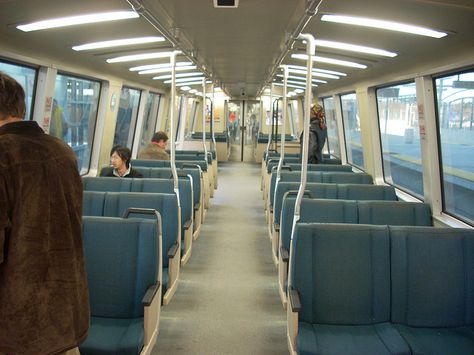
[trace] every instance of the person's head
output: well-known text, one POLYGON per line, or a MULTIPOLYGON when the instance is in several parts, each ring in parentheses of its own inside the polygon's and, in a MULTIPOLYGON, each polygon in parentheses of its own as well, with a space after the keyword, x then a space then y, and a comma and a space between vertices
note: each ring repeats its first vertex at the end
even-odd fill
POLYGON ((15 80, 2 72, 0 72, 0 124, 13 121, 22 120, 24 117, 26 112, 25 93, 21 85, 15 80))
POLYGON ((311 122, 317 119, 324 119, 325 115, 324 110, 322 106, 318 104, 314 104, 311 108, 310 115, 310 120, 311 122))
POLYGON ((165 149, 168 139, 168 137, 166 133, 162 131, 159 131, 154 134, 151 140, 152 142, 156 144, 163 149, 165 149))
POLYGON ((110 155, 110 162, 114 169, 120 170, 124 168, 128 169, 130 165, 131 156, 131 152, 129 148, 117 145, 112 148, 110 155))

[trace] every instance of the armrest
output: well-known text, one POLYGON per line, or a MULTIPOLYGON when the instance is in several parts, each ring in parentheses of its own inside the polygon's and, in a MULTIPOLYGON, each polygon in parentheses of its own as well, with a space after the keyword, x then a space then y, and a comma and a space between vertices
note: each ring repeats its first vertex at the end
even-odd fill
POLYGON ((287 249, 282 246, 281 248, 280 246, 280 254, 283 262, 284 262, 288 263, 289 259, 289 254, 287 249))
POLYGON ((154 298, 160 287, 160 282, 158 282, 155 284, 150 286, 147 290, 145 294, 142 299, 142 304, 146 307, 150 306, 153 301, 154 298))
POLYGON ((168 253, 168 257, 170 258, 174 258, 178 250, 178 243, 176 242, 169 248, 168 253))
POLYGON ((301 309, 301 303, 299 295, 297 290, 291 287, 289 290, 288 294, 289 298, 289 303, 292 312, 299 312, 301 309))
POLYGON ((200 207, 200 203, 196 203, 195 205, 194 203, 194 208, 195 212, 197 209, 198 211, 200 207))
POLYGON ((279 233, 280 227, 279 223, 276 223, 275 221, 274 225, 274 229, 277 233, 278 231, 279 233))
POLYGON ((192 221, 193 220, 190 219, 186 220, 186 221, 184 225, 184 229, 186 230, 190 228, 192 223, 192 221))

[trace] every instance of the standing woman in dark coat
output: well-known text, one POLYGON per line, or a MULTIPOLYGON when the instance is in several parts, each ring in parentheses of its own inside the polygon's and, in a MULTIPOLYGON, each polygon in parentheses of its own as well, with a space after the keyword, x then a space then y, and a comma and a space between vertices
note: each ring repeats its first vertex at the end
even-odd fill
POLYGON ((101 176, 128 178, 143 178, 142 173, 132 168, 130 163, 131 157, 131 152, 129 148, 121 146, 114 146, 111 151, 110 156, 111 167, 106 167, 101 170, 100 175, 101 176))
MULTIPOLYGON (((310 118, 308 156, 308 164, 318 164, 322 163, 322 151, 326 141, 327 137, 327 129, 325 119, 325 114, 322 106, 316 104, 312 106, 310 113, 310 118)), ((302 153, 303 139, 303 132, 301 135, 300 140, 301 146, 300 153, 302 153)))

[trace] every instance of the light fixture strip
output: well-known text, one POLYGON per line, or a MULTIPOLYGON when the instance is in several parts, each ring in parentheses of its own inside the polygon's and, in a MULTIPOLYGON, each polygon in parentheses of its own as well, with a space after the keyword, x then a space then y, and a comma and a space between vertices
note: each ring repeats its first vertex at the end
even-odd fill
POLYGON ((139 16, 135 11, 117 11, 115 12, 97 13, 91 14, 74 16, 50 19, 17 26, 17 29, 27 32, 48 29, 64 27, 85 24, 114 21, 134 18, 138 18, 139 16))
MULTIPOLYGON (((331 74, 319 73, 312 72, 312 76, 320 77, 330 79, 339 79, 339 77, 331 74)), ((298 74, 306 75, 307 73, 306 71, 289 68, 289 70, 291 73, 298 74)))
MULTIPOLYGON (((152 69, 167 68, 169 68, 171 71, 171 67, 169 63, 162 63, 158 64, 154 64, 138 66, 130 68, 129 71, 140 71, 152 69)), ((189 62, 178 62, 177 61, 176 66, 180 67, 181 66, 185 66, 192 65, 192 62, 188 61, 189 62)))
MULTIPOLYGON (((305 83, 306 81, 306 77, 297 76, 291 75, 290 76, 289 74, 288 79, 292 79, 301 81, 305 83)), ((328 82, 324 80, 314 79, 312 79, 312 82, 315 83, 322 83, 326 84, 328 82)), ((277 77, 283 77, 283 75, 278 74, 277 77)), ((314 76, 314 73, 313 74, 314 76)))
POLYGON ((72 49, 76 51, 92 50, 97 49, 125 46, 141 44, 161 42, 165 41, 165 38, 160 36, 150 36, 146 37, 143 37, 113 40, 89 43, 81 45, 73 46, 72 49))
MULTIPOLYGON (((192 77, 197 76, 201 76, 204 74, 200 72, 191 72, 189 73, 180 73, 175 75, 176 78, 192 77)), ((167 75, 163 75, 155 77, 153 78, 156 80, 172 79, 170 78, 173 77, 169 74, 165 74, 167 75)))
MULTIPOLYGON (((169 66, 168 68, 150 69, 152 70, 139 71, 138 74, 143 75, 149 74, 164 73, 169 73, 171 72, 171 68, 169 66)), ((197 67, 194 65, 190 66, 175 67, 175 70, 178 71, 195 70, 197 67)))
POLYGON ((169 58, 170 56, 173 52, 169 51, 165 51, 167 52, 161 52, 143 53, 131 55, 122 56, 113 58, 110 58, 105 61, 108 63, 116 63, 134 61, 162 58, 169 58))
MULTIPOLYGON (((347 74, 342 72, 331 70, 322 69, 318 68, 313 68, 313 74, 316 73, 320 72, 321 73, 332 74, 338 76, 347 76, 347 74)), ((288 65, 289 68, 303 70, 304 70, 306 74, 306 68, 305 66, 292 65, 288 65)))
POLYGON ((316 47, 321 47, 337 49, 354 52, 368 54, 383 56, 388 57, 393 57, 397 56, 397 53, 375 48, 357 45, 346 43, 338 42, 323 40, 315 40, 316 47))
MULTIPOLYGON (((313 61, 318 62, 327 63, 337 65, 350 67, 362 69, 366 69, 367 67, 366 65, 354 62, 325 57, 317 56, 313 56, 313 61)), ((307 60, 307 55, 305 54, 292 54, 291 57, 295 59, 307 60)))
MULTIPOLYGON (((204 79, 204 76, 199 76, 201 77, 194 77, 184 78, 176 79, 176 83, 181 83, 190 82, 202 79, 204 79)), ((164 83, 167 84, 171 83, 173 81, 171 80, 165 80, 164 83)))
POLYGON ((439 31, 429 29, 425 27, 418 26, 400 23, 392 21, 388 21, 376 19, 358 17, 339 15, 323 15, 321 19, 322 21, 346 24, 387 30, 406 33, 419 35, 426 36, 434 38, 440 38, 445 37, 447 33, 439 31))

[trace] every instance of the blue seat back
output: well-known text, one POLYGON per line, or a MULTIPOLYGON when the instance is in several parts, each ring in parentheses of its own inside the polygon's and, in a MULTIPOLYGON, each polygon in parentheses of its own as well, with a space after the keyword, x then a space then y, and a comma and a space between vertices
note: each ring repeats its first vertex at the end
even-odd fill
POLYGON ((390 186, 373 185, 363 184, 338 184, 338 199, 355 200, 386 200, 397 201, 398 199, 394 187, 390 186))
POLYGON ((369 174, 363 173, 341 172, 335 171, 330 172, 323 172, 322 177, 322 182, 325 183, 348 184, 373 184, 373 179, 369 174))
POLYGON ((177 160, 176 163, 176 167, 181 169, 182 168, 187 168, 199 166, 203 172, 207 172, 208 168, 208 164, 206 160, 203 160, 203 156, 199 159, 195 160, 177 160))
POLYGON ((125 179, 113 177, 82 177, 83 187, 84 191, 99 191, 122 192, 129 192, 131 189, 131 179, 125 179))
POLYGON ((431 210, 428 204, 423 203, 396 201, 358 201, 358 210, 359 224, 393 225, 418 226, 432 226, 431 210))
POLYGON ((390 226, 392 283, 392 322, 415 327, 457 327, 474 325, 474 230, 466 229, 426 227, 412 227, 390 226))
POLYGON ((145 159, 144 159, 132 159, 131 161, 131 165, 135 168, 141 172, 141 167, 152 167, 156 168, 163 167, 170 167, 170 161, 168 160, 145 159))
MULTIPOLYGON (((192 176, 187 177, 179 177, 179 194, 181 209, 181 224, 182 230, 187 220, 191 220, 193 215, 193 201, 192 180, 192 176)), ((174 181, 170 179, 146 179, 134 179, 132 186, 132 192, 163 193, 174 193, 174 181)))
POLYGON ((106 191, 83 191, 83 207, 82 216, 103 216, 104 207, 105 203, 106 191))
POLYGON ((209 164, 212 164, 212 159, 213 161, 212 154, 208 153, 206 159, 204 152, 200 153, 184 153, 176 154, 176 161, 205 161, 209 164))
MULTIPOLYGON (((328 199, 319 199, 303 198, 300 211, 300 223, 345 223, 358 224, 358 219, 357 202, 355 201, 328 199)), ((280 223, 280 236, 282 245, 286 250, 290 250, 290 245, 293 219, 296 197, 290 196, 284 198, 280 223)))
POLYGON ((85 259, 88 281, 91 316, 95 317, 118 318, 132 318, 143 317, 143 309, 142 298, 149 287, 157 282, 158 274, 158 267, 160 260, 157 221, 131 218, 130 219, 95 217, 83 217, 83 236, 85 259))
POLYGON ((299 292, 302 306, 298 316, 301 322, 346 325, 362 325, 390 321, 390 272, 389 237, 387 227, 382 226, 323 224, 302 224, 297 225, 293 244, 292 273, 293 286, 299 292))
MULTIPOLYGON (((308 171, 331 171, 348 172, 352 172, 352 166, 348 165, 326 164, 308 164, 307 167, 308 171)), ((285 164, 289 167, 294 171, 300 171, 301 169, 301 164, 297 164, 292 163, 288 164, 285 164)))

